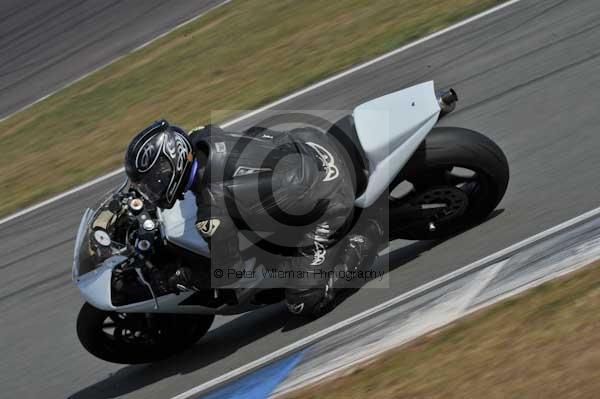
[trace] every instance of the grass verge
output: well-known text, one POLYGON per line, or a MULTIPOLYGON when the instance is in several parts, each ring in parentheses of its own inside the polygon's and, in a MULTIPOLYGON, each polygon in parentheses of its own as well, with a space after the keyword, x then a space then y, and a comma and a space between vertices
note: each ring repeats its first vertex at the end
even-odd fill
POLYGON ((287 399, 388 398, 589 398, 597 397, 600 390, 598 372, 600 365, 600 261, 576 273, 542 285, 523 294, 490 307, 384 355, 338 379, 293 393, 287 399))
POLYGON ((361 62, 497 4, 499 0, 339 0, 335 1, 254 0, 232 2, 183 27, 24 111, 0 123, 0 146, 3 152, 0 162, 1 216, 120 166, 124 148, 133 134, 153 120, 164 117, 187 128, 208 122, 211 111, 223 109, 252 109, 340 70, 361 62))

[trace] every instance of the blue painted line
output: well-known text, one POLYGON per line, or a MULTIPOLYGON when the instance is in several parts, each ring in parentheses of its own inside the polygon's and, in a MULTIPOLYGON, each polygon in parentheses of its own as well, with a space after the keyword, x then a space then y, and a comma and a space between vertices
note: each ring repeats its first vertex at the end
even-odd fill
POLYGON ((275 389, 290 373, 303 357, 307 349, 305 349, 259 369, 201 397, 203 399, 266 399, 275 389))

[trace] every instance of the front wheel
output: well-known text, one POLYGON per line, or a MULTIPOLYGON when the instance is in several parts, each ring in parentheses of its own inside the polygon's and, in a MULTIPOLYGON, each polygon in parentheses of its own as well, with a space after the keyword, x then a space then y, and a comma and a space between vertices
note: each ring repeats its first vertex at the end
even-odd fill
POLYGON ((496 143, 480 133, 467 129, 452 127, 441 127, 433 129, 414 154, 390 187, 390 217, 393 227, 390 233, 393 237, 417 240, 437 239, 447 237, 485 220, 498 204, 505 194, 509 179, 509 167, 505 155, 496 143), (401 186, 410 187, 407 192, 396 193, 401 186))
POLYGON ((85 302, 79 313, 77 321, 77 332, 80 342, 89 353, 103 360, 115 363, 134 364, 154 362, 168 357, 189 347, 206 334, 214 319, 214 315, 154 314, 142 314, 109 312, 98 309, 85 302))

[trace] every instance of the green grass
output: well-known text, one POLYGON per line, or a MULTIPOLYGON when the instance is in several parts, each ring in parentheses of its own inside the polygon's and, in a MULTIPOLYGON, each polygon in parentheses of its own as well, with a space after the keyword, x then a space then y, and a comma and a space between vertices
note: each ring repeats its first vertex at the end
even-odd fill
POLYGON ((316 399, 367 398, 371 399, 404 398, 482 398, 490 399, 519 398, 598 398, 600 358, 600 262, 577 273, 535 288, 522 295, 495 305, 374 360, 358 368, 348 375, 292 394, 288 398, 316 399))
MULTIPOLYGON (((217 9, 24 111, 0 123, 0 146, 4 153, 0 160, 2 200, 0 204, 1 216, 120 166, 124 148, 133 134, 153 120, 164 117, 187 128, 206 123, 216 110, 252 109, 350 66, 366 60, 497 4, 498 0, 335 0, 261 0, 234 1, 217 9)), ((218 113, 215 123, 231 115, 218 113)))

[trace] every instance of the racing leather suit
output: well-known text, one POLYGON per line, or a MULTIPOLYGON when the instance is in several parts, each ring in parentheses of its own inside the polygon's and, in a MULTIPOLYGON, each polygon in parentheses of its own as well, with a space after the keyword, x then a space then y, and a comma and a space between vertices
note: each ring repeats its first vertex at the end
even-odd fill
MULTIPOLYGON (((298 291, 323 287, 327 283, 325 271, 331 270, 340 259, 341 245, 336 245, 348 229, 354 209, 355 189, 347 163, 350 162, 342 147, 332 138, 313 128, 302 128, 284 132, 253 128, 243 133, 227 132, 213 125, 192 131, 190 136, 200 166, 192 190, 196 197, 198 210, 196 227, 210 246, 212 267, 242 270, 243 262, 238 235, 239 231, 268 232, 267 240, 279 248, 295 248, 295 255, 280 267, 291 269, 303 278, 294 278, 286 282, 286 288, 298 291)), ((222 283, 213 281, 213 285, 224 286, 232 282, 226 278, 222 283)))

